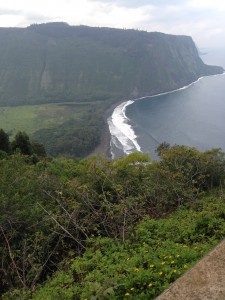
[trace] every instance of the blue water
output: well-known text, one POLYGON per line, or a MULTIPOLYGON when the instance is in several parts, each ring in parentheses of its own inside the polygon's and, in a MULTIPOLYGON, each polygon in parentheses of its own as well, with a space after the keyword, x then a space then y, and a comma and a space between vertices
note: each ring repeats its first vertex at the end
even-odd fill
MULTIPOLYGON (((141 152, 149 153, 152 158, 156 158, 155 150, 158 145, 165 141, 171 144, 179 144, 197 147, 200 151, 218 147, 225 151, 225 75, 218 76, 212 76, 203 78, 186 89, 179 90, 169 94, 138 100, 126 108, 126 115, 137 137, 136 139, 141 148, 141 152)), ((203 61, 209 64, 219 65, 225 67, 225 51, 221 50, 206 50, 208 53, 202 56, 203 61)))

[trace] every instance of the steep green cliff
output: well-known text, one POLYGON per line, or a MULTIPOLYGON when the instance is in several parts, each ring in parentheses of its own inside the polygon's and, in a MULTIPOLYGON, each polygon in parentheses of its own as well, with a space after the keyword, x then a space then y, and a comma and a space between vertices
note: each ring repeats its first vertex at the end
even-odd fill
POLYGON ((198 52, 191 38, 184 36, 176 36, 159 33, 151 33, 140 31, 103 28, 93 28, 85 26, 70 26, 64 23, 49 23, 38 25, 32 25, 27 28, 0 28, 0 105, 15 105, 29 103, 49 103, 53 102, 105 100, 111 97, 117 99, 148 95, 177 88, 187 84, 204 75, 219 73, 223 71, 221 67, 206 66, 198 56, 198 52))

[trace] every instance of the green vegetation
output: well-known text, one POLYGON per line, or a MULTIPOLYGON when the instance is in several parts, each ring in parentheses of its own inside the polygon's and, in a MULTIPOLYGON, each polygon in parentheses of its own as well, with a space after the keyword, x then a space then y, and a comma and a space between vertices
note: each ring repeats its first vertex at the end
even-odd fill
POLYGON ((153 220, 149 218, 145 218, 135 229, 130 239, 123 243, 117 240, 108 238, 93 238, 89 240, 88 247, 83 256, 75 259, 71 259, 68 271, 58 271, 52 279, 47 281, 42 288, 38 288, 37 292, 24 294, 22 299, 34 299, 38 300, 45 299, 124 299, 128 298, 135 299, 153 299, 163 291, 198 260, 204 256, 220 239, 224 237, 225 229, 223 213, 225 208, 224 197, 222 201, 211 196, 210 198, 203 198, 197 205, 183 208, 169 218, 164 220, 153 220))
POLYGON ((160 161, 150 163, 147 155, 136 153, 114 161, 107 161, 102 156, 78 161, 64 158, 52 159, 47 158, 35 161, 28 155, 15 154, 2 156, 0 162, 0 211, 0 255, 1 259, 0 284, 3 299, 127 299, 153 299, 223 238, 225 233, 225 196, 224 192, 225 174, 225 156, 218 148, 204 152, 184 146, 171 146, 164 144, 159 147, 160 161))
POLYGON ((0 129, 0 151, 5 151, 3 152, 9 153, 10 151, 10 147, 9 136, 5 133, 3 129, 0 129))
POLYGON ((64 105, 55 104, 43 105, 31 105, 19 106, 9 107, 11 106, 0 107, 0 128, 4 128, 5 131, 9 133, 14 135, 18 131, 26 131, 30 135, 38 130, 46 128, 51 128, 57 125, 61 125, 61 124, 70 119, 74 119, 78 120, 82 119, 84 113, 88 111, 91 107, 89 103, 85 104, 75 103, 73 105, 69 105, 68 106, 66 102, 64 105))
POLYGON ((2 126, 9 136, 14 136, 18 130, 21 131, 25 131, 30 135, 32 139, 44 144, 48 155, 61 155, 75 157, 82 157, 88 155, 99 144, 102 132, 103 122, 103 112, 106 106, 97 101, 90 103, 68 103, 58 104, 17 106, 11 107, 0 107, 0 129, 2 126))
POLYGON ((6 158, 7 156, 8 155, 13 154, 17 152, 22 153, 20 154, 31 156, 32 154, 33 159, 37 159, 39 157, 45 157, 46 155, 45 149, 43 145, 39 143, 34 141, 30 141, 30 139, 28 135, 24 132, 18 131, 11 143, 10 143, 8 134, 2 129, 0 129, 0 157, 2 158, 6 158))

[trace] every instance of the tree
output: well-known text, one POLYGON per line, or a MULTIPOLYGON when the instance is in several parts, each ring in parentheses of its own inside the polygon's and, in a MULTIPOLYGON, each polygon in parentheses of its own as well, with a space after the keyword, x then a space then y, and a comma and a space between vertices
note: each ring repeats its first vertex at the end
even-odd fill
POLYGON ((12 145, 12 151, 14 152, 18 149, 20 150, 22 154, 28 155, 32 154, 32 150, 31 143, 27 134, 24 132, 19 131, 16 135, 14 140, 13 141, 11 145, 12 145))
POLYGON ((40 143, 32 141, 31 144, 31 149, 33 154, 35 154, 40 157, 46 157, 46 153, 44 145, 40 143))
POLYGON ((163 153, 167 151, 171 148, 169 143, 165 142, 163 142, 156 148, 155 152, 159 155, 157 156, 161 157, 163 153))
POLYGON ((0 150, 5 151, 7 153, 9 153, 10 149, 9 137, 2 128, 1 130, 0 128, 0 150))

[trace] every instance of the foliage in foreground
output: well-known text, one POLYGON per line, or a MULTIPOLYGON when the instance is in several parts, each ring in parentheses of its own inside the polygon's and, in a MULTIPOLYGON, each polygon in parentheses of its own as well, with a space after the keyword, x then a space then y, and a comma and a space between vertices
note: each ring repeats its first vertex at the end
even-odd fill
POLYGON ((141 221, 129 239, 124 243, 118 240, 106 238, 93 238, 88 241, 88 247, 83 256, 71 259, 68 271, 60 271, 42 287, 33 293, 24 293, 21 299, 33 299, 37 300, 46 299, 124 299, 128 298, 137 299, 153 299, 158 295, 190 267, 195 262, 205 255, 218 241, 224 237, 225 227, 225 198, 220 200, 214 197, 204 198, 196 204, 181 209, 176 213, 166 219, 154 220, 148 217, 141 221))
POLYGON ((152 299, 162 291, 196 261, 224 237, 225 229, 225 197, 223 193, 225 173, 225 163, 224 154, 218 149, 202 152, 186 146, 161 146, 158 150, 161 158, 159 162, 148 163, 148 156, 137 153, 111 162, 100 157, 79 161, 64 159, 47 159, 34 162, 30 157, 17 154, 3 157, 0 161, 0 255, 1 259, 0 284, 4 299, 124 299, 128 297, 135 299, 152 299))

